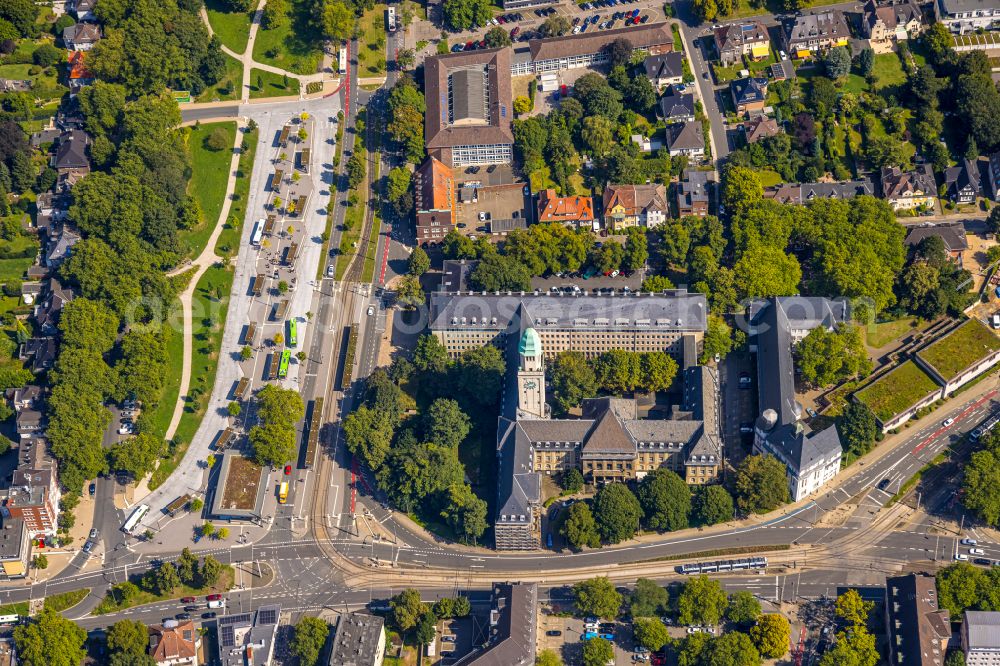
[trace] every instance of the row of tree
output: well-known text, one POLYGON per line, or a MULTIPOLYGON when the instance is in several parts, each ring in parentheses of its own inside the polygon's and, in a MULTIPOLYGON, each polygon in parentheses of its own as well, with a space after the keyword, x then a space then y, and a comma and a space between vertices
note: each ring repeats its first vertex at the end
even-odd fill
POLYGON ((413 588, 406 588, 390 600, 391 618, 396 628, 403 634, 410 633, 418 646, 423 646, 435 639, 437 620, 469 616, 472 609, 468 597, 442 598, 431 604, 422 602, 420 592, 413 588))
POLYGON ((260 422, 251 428, 248 435, 256 462, 263 466, 281 466, 294 457, 296 448, 295 440, 296 432, 295 424, 304 417, 304 405, 301 397, 297 391, 269 384, 257 393, 257 414, 260 422))

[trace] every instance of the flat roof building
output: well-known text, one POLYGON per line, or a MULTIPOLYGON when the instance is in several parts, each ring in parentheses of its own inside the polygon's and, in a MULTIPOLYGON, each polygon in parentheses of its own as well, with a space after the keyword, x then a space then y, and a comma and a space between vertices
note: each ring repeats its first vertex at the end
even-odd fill
POLYGON ((261 519, 269 476, 266 470, 241 454, 231 451, 223 455, 217 482, 210 511, 212 516, 219 518, 250 520, 261 519))
POLYGON ((381 666, 384 660, 386 640, 383 628, 384 622, 382 617, 361 613, 351 613, 342 615, 337 626, 329 662, 329 666, 381 666))
POLYGON ((29 557, 31 549, 31 542, 25 522, 21 519, 17 518, 4 517, 0 526, 0 571, 5 579, 15 579, 24 578, 27 574, 29 557))

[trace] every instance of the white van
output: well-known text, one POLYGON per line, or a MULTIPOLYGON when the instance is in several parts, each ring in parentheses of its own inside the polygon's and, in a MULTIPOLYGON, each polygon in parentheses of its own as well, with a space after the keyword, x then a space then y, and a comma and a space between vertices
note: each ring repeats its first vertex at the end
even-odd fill
POLYGON ((212 609, 221 608, 225 608, 225 600, 216 600, 208 602, 208 608, 212 609))

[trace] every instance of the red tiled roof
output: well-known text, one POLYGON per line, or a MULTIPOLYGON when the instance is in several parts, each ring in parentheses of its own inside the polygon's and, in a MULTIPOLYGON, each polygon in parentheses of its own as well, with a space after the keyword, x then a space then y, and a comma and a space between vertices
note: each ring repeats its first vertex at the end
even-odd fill
POLYGON ((543 190, 539 197, 539 222, 589 222, 594 220, 592 197, 575 196, 565 197, 557 197, 553 189, 543 190))

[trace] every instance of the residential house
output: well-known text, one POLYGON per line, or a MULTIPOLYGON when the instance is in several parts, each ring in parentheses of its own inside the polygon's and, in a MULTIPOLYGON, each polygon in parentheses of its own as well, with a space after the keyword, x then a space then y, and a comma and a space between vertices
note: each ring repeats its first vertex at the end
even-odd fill
POLYGON ((72 51, 86 51, 91 49, 102 38, 100 26, 95 23, 78 23, 67 27, 63 29, 62 37, 65 47, 72 51))
POLYGON ((1000 2, 996 0, 934 0, 934 6, 935 16, 938 22, 944 24, 952 33, 964 34, 983 29, 995 29, 1000 21, 1000 2))
POLYGON ((988 185, 990 194, 994 200, 1000 200, 1000 152, 996 152, 989 155, 988 162, 988 185))
POLYGON ((618 38, 625 38, 635 50, 654 55, 673 51, 673 35, 668 23, 662 22, 600 31, 590 31, 573 35, 529 40, 527 46, 520 44, 514 47, 510 65, 512 75, 538 74, 599 65, 607 62, 607 47, 618 38))
POLYGON ((50 278, 45 285, 41 293, 42 299, 35 303, 33 314, 36 324, 44 335, 54 336, 58 331, 58 320, 64 305, 75 298, 75 291, 71 288, 65 287, 55 278, 50 278))
POLYGON ((676 187, 676 193, 679 216, 692 216, 704 217, 708 214, 709 204, 708 184, 714 182, 714 173, 710 171, 704 171, 689 169, 685 169, 682 178, 676 187))
POLYGON ((181 620, 168 626, 158 624, 148 625, 149 654, 158 666, 195 666, 199 663, 198 652, 201 645, 201 637, 196 629, 192 620, 181 620))
POLYGON ((384 660, 386 643, 383 618, 379 616, 356 612, 341 616, 337 625, 330 656, 329 666, 382 666, 384 660))
POLYGON ((763 112, 767 100, 768 86, 768 80, 764 78, 750 77, 731 81, 730 89, 735 108, 739 115, 757 112, 763 112))
POLYGON ((910 210, 922 207, 932 209, 936 207, 937 201, 937 187, 932 169, 929 164, 923 164, 910 171, 903 171, 898 167, 885 167, 881 170, 880 179, 883 198, 888 201, 895 211, 910 210))
POLYGON ((539 194, 537 222, 541 223, 552 222, 559 222, 572 227, 593 227, 596 219, 594 214, 592 198, 583 196, 558 197, 553 189, 546 189, 539 194))
POLYGON ((952 634, 948 609, 939 609, 935 578, 926 574, 910 574, 885 578, 885 625, 888 638, 889 664, 901 666, 943 666, 948 643, 952 634))
POLYGON ((84 87, 92 85, 96 79, 91 71, 86 67, 85 60, 86 51, 68 51, 68 58, 69 72, 68 77, 70 94, 73 98, 84 87))
POLYGON ((251 611, 225 615, 217 619, 218 637, 218 662, 223 666, 268 666, 272 663, 277 632, 281 609, 278 603, 261 606, 255 611, 251 611))
POLYGON ((428 157, 422 165, 414 173, 416 240, 419 245, 436 244, 442 241, 444 237, 454 226, 456 206, 456 185, 452 169, 434 157, 428 157))
POLYGON ((744 56, 756 60, 767 58, 770 51, 770 39, 766 26, 758 19, 728 24, 714 29, 714 39, 719 58, 723 65, 729 66, 741 63, 744 56))
POLYGON ((841 199, 845 200, 865 195, 874 196, 874 183, 870 178, 866 177, 858 180, 834 182, 818 182, 798 184, 781 184, 764 189, 764 197, 785 204, 804 205, 815 199, 841 199))
POLYGON ((0 494, 0 513, 5 518, 14 518, 24 520, 30 538, 37 538, 55 535, 58 525, 59 505, 61 494, 58 480, 56 463, 47 453, 47 441, 40 437, 21 441, 19 445, 19 464, 12 476, 11 486, 0 494))
POLYGON ((93 21, 97 19, 93 13, 97 0, 67 0, 66 7, 67 11, 75 16, 78 21, 93 21))
POLYGON ((844 13, 838 10, 822 10, 814 13, 798 15, 784 23, 783 36, 786 49, 791 57, 800 58, 808 58, 836 46, 847 46, 850 38, 850 32, 844 13))
POLYGON ((981 180, 978 163, 966 158, 956 165, 946 169, 944 173, 944 184, 946 188, 946 196, 953 202, 959 204, 974 204, 981 192, 981 180))
POLYGON ((862 33, 867 38, 872 49, 877 53, 890 53, 897 42, 906 40, 911 36, 916 36, 922 29, 922 13, 915 0, 890 0, 879 4, 874 0, 870 0, 864 9, 862 24, 862 33))
POLYGON ((70 255, 74 246, 82 239, 76 228, 68 222, 62 222, 50 229, 48 248, 44 262, 47 267, 55 268, 61 265, 70 255))
POLYGON ((55 154, 50 161, 50 165, 56 170, 57 174, 56 190, 61 193, 70 191, 75 183, 90 173, 90 161, 87 154, 90 143, 90 136, 82 130, 70 130, 62 134, 59 139, 55 154))
POLYGON ((455 666, 534 666, 536 657, 538 591, 536 583, 494 583, 493 587, 487 644, 455 662, 455 666))
POLYGON ((427 58, 424 69, 424 78, 426 95, 425 142, 429 155, 450 167, 491 164, 506 164, 512 162, 514 140, 511 128, 513 113, 511 103, 510 48, 501 48, 463 52, 427 58))
POLYGON ((753 302, 749 307, 750 350, 757 358, 759 414, 754 430, 754 453, 771 455, 784 464, 791 499, 796 502, 818 491, 839 472, 843 449, 835 425, 816 432, 802 420, 802 408, 796 398, 793 356, 792 348, 812 330, 820 326, 832 331, 839 323, 847 320, 847 302, 817 297, 796 297, 773 297, 753 302))
POLYGON ((19 360, 30 363, 29 369, 36 374, 51 369, 54 365, 57 355, 57 345, 54 337, 37 337, 29 339, 19 347, 19 360))
POLYGON ((681 123, 690 122, 695 120, 695 99, 693 93, 679 93, 671 86, 661 98, 659 102, 660 113, 668 125, 674 123, 681 123))
POLYGON ((755 143, 761 139, 779 134, 781 129, 776 120, 766 116, 761 115, 745 122, 741 126, 746 142, 749 144, 755 143))
POLYGON ((683 123, 677 123, 667 126, 666 131, 668 153, 672 157, 684 155, 692 159, 700 160, 705 155, 705 139, 702 124, 696 120, 683 123))
POLYGON ((683 80, 683 66, 685 58, 684 54, 680 52, 670 52, 661 54, 648 56, 644 61, 646 75, 657 89, 670 85, 682 84, 683 80))
POLYGON ((664 222, 668 215, 668 206, 665 186, 658 184, 630 185, 609 185, 605 187, 603 194, 603 215, 605 227, 611 232, 617 234, 630 227, 638 226, 652 229, 664 222))
POLYGON ((964 614, 961 630, 961 648, 964 654, 966 666, 993 666, 1000 662, 1000 612, 994 611, 975 611, 967 610, 964 614))
POLYGON ((31 540, 23 520, 16 518, 3 518, 0 522, 0 573, 4 579, 11 580, 25 578, 28 574, 31 549, 31 540))
POLYGON ((663 142, 659 138, 653 137, 648 137, 641 134, 632 134, 629 139, 639 147, 640 152, 647 154, 657 152, 663 147, 663 142))
POLYGON ((41 150, 44 146, 54 144, 58 139, 62 132, 53 126, 51 126, 32 133, 29 142, 33 149, 41 150))
POLYGON ((961 222, 940 224, 930 224, 907 227, 908 231, 904 241, 907 246, 914 247, 918 245, 927 237, 936 236, 942 240, 946 252, 951 260, 955 261, 960 267, 963 263, 964 252, 968 250, 969 246, 965 228, 961 222))

